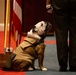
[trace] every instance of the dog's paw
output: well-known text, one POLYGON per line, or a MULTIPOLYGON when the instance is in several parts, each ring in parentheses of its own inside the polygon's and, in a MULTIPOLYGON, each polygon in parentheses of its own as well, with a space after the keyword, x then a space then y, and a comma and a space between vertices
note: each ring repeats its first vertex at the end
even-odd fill
POLYGON ((42 68, 42 71, 46 71, 48 69, 46 68, 42 68))
POLYGON ((29 71, 33 71, 34 69, 31 67, 28 68, 29 71))
POLYGON ((29 67, 28 70, 33 71, 31 70, 36 70, 37 69, 36 65, 35 67, 29 67))
POLYGON ((34 68, 37 69, 39 68, 35 66, 34 68))

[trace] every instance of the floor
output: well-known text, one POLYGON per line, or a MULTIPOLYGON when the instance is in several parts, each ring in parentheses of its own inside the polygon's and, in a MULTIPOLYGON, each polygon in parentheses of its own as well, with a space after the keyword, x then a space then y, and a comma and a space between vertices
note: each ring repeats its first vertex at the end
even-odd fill
MULTIPOLYGON (((45 40, 45 44, 46 46, 44 60, 44 66, 49 70, 45 71, 41 71, 39 67, 38 66, 38 60, 36 60, 35 65, 39 68, 37 70, 33 71, 19 72, 12 72, 6 71, 8 72, 4 71, 3 72, 0 68, 0 75, 17 75, 15 74, 22 75, 76 75, 76 72, 68 72, 70 71, 66 72, 59 72, 58 70, 59 68, 57 58, 56 45, 55 36, 47 36, 45 40)), ((1 51, 0 52, 3 52, 2 48, 3 49, 4 49, 3 44, 3 39, 4 38, 0 37, 1 42, 0 40, 1 44, 0 45, 1 51)), ((4 35, 0 33, 2 37, 4 35)), ((13 46, 12 45, 12 47, 13 47, 13 46)))

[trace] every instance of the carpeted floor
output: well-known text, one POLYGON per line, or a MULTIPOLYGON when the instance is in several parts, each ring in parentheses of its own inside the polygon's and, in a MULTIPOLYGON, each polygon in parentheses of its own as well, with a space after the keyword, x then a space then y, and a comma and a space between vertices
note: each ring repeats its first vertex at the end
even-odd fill
MULTIPOLYGON (((32 71, 26 72, 26 75, 76 75, 76 72, 68 72, 70 71, 66 72, 59 72, 58 70, 59 68, 57 59, 56 50, 56 44, 47 44, 46 46, 45 55, 44 62, 44 66, 49 70, 45 71, 40 71, 39 67, 38 70, 34 71, 32 71)), ((37 67, 38 65, 36 60, 36 62, 37 67)), ((51 40, 51 37, 50 38, 51 40)))
MULTIPOLYGON (((76 75, 76 73, 74 72, 59 72, 58 70, 59 68, 57 59, 56 50, 56 44, 55 37, 54 36, 50 36, 46 38, 45 41, 46 46, 45 53, 44 62, 44 66, 49 70, 45 71, 40 71, 39 67, 38 66, 38 60, 36 60, 35 65, 39 68, 37 70, 33 71, 20 72, 16 72, 2 71, 0 68, 0 75, 76 75)), ((1 37, 0 38, 0 53, 3 53, 3 49, 4 49, 3 43, 4 39, 2 38, 3 34, 4 33, 0 33, 1 37)), ((14 47, 16 46, 14 46, 14 42, 13 40, 11 46, 14 47)), ((23 41, 23 38, 22 39, 23 41)))

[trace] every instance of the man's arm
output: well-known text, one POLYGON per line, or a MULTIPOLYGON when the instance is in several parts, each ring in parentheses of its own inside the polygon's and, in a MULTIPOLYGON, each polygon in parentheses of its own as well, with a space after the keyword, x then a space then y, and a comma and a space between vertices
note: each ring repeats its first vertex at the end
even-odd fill
POLYGON ((51 0, 46 0, 46 8, 48 13, 52 13, 53 9, 53 7, 51 5, 51 0))
POLYGON ((46 0, 46 5, 47 5, 51 4, 51 0, 46 0))

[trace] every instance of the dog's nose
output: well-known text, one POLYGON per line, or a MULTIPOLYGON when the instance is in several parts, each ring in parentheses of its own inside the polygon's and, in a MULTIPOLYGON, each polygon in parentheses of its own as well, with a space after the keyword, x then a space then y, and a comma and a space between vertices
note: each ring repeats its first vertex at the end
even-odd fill
POLYGON ((52 25, 50 22, 47 22, 47 24, 51 29, 52 25))
POLYGON ((52 24, 49 22, 47 22, 47 24, 46 28, 48 31, 52 28, 52 24))

